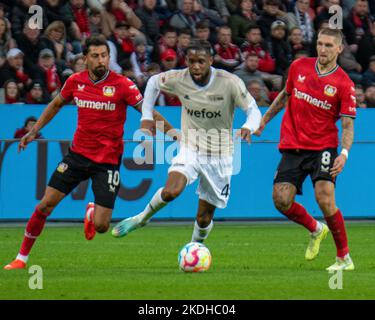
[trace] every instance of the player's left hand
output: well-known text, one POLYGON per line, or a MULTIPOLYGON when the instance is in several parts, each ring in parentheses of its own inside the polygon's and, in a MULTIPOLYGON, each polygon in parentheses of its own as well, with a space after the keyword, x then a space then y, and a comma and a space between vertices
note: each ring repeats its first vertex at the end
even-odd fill
POLYGON ((332 168, 330 173, 332 177, 336 177, 339 173, 341 173, 344 167, 347 160, 347 159, 344 154, 340 154, 335 160, 332 168))
POLYGON ((241 139, 245 140, 249 145, 251 142, 251 133, 249 129, 245 128, 240 128, 242 129, 237 130, 236 135, 236 137, 241 137, 241 139))

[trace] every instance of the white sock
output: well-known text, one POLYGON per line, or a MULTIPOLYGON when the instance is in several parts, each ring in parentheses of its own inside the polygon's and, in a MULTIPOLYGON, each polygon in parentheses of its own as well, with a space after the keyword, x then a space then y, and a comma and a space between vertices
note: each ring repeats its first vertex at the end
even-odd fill
POLYGON ((154 195, 149 203, 148 203, 143 212, 142 212, 136 216, 140 219, 140 222, 146 222, 151 219, 152 216, 166 205, 167 203, 162 199, 161 194, 163 188, 161 188, 157 190, 157 191, 154 195))
POLYGON ((317 224, 315 232, 312 233, 313 236, 315 236, 319 235, 322 230, 323 226, 321 222, 317 221, 317 224))
POLYGON ((210 223, 207 227, 203 228, 199 227, 199 226, 196 220, 194 224, 194 228, 192 238, 192 242, 201 242, 207 238, 209 234, 213 227, 213 221, 212 219, 210 223))
POLYGON ((18 254, 16 258, 18 260, 20 260, 26 263, 27 263, 28 259, 28 255, 26 256, 19 254, 18 254))

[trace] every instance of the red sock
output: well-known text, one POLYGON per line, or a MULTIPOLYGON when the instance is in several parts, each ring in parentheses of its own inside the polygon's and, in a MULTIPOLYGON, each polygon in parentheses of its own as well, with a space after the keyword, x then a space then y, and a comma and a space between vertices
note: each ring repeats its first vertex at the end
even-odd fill
POLYGON ((340 210, 338 209, 336 213, 332 216, 328 217, 324 217, 332 234, 336 245, 337 251, 337 257, 343 258, 345 255, 349 253, 348 242, 347 237, 344 220, 343 216, 340 210))
POLYGON ((294 202, 289 210, 285 213, 283 214, 289 219, 301 225, 302 225, 311 232, 315 232, 316 230, 317 225, 317 221, 309 214, 303 206, 295 202, 294 202))
POLYGON ((21 246, 20 252, 19 252, 21 255, 28 256, 34 243, 36 239, 41 233, 44 227, 47 217, 47 215, 39 210, 37 206, 34 212, 29 220, 27 225, 26 227, 24 239, 21 246))

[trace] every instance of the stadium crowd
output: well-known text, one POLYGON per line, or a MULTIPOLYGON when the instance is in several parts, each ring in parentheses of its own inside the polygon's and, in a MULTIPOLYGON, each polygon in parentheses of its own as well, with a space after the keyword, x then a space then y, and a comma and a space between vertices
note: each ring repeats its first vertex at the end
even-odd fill
MULTIPOLYGON (((214 66, 237 74, 246 84, 250 92, 261 106, 268 105, 275 97, 281 88, 290 63, 299 57, 316 55, 316 30, 327 25, 333 14, 328 11, 331 5, 341 5, 344 13, 343 30, 345 37, 345 46, 338 62, 355 83, 358 107, 375 107, 375 1, 358 0, 160 0, 0 0, 0 88, 4 88, 5 103, 46 103, 58 93, 66 80, 71 74, 86 69, 82 53, 82 43, 90 34, 101 33, 107 37, 111 52, 110 68, 129 77, 143 90, 149 77, 162 71, 185 67, 185 52, 192 38, 209 40, 214 49, 214 66), (28 20, 35 15, 35 11, 29 12, 29 7, 39 5, 43 8, 42 29, 33 28, 28 20)), ((177 98, 162 92, 157 104, 175 106, 181 105, 177 98)))

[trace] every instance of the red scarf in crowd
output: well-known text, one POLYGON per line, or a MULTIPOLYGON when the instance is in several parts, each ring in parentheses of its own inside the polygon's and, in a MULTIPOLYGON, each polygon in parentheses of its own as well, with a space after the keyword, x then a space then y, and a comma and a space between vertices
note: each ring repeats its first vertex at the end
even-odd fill
POLYGON ((26 73, 23 72, 23 70, 17 70, 16 72, 16 76, 19 81, 20 82, 24 84, 28 81, 29 77, 26 73))
POLYGON ((49 93, 51 93, 55 91, 57 89, 61 88, 61 82, 59 77, 57 73, 56 67, 55 65, 50 68, 46 70, 45 71, 47 85, 47 89, 49 93))
POLYGON ((5 95, 5 104, 10 104, 17 103, 19 102, 18 98, 12 98, 7 95, 5 95))
POLYGON ((79 28, 81 33, 85 33, 88 35, 90 35, 89 23, 87 12, 85 8, 78 9, 76 8, 72 8, 75 19, 76 22, 79 28))
POLYGON ((130 39, 120 39, 115 33, 115 36, 119 44, 121 45, 123 52, 130 54, 135 51, 135 48, 132 40, 130 39))
POLYGON ((120 9, 115 9, 111 10, 111 12, 114 16, 117 22, 127 21, 126 20, 126 16, 124 12, 120 9))

